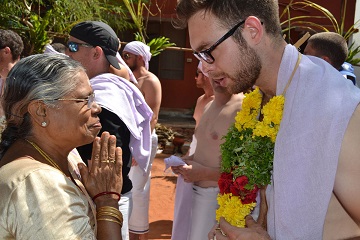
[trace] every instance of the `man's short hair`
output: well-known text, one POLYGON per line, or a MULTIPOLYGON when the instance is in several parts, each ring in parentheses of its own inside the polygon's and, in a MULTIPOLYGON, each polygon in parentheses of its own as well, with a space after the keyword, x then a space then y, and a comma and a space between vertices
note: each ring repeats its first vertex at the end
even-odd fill
MULTIPOLYGON (((204 1, 184 0, 179 0, 176 9, 177 17, 174 21, 175 26, 179 28, 185 28, 189 19, 196 13, 203 10, 207 13, 211 13, 218 18, 221 24, 230 29, 236 24, 250 16, 255 16, 261 20, 267 33, 281 40, 281 28, 279 16, 278 4, 278 0, 265 0, 261 1, 257 0, 208 0, 204 1)), ((236 34, 234 34, 233 38, 237 38, 236 34)))
POLYGON ((9 47, 11 51, 12 55, 13 61, 16 61, 20 56, 24 48, 24 45, 22 40, 20 36, 15 32, 11 30, 0 29, 0 49, 7 47, 9 47))
POLYGON ((104 53, 106 58, 111 65, 116 68, 120 70, 120 66, 116 55, 118 51, 120 42, 116 34, 112 28, 108 25, 102 22, 96 21, 86 21, 77 24, 71 29, 70 34, 72 36, 93 46, 97 46, 101 47, 104 53))
POLYGON ((348 46, 346 41, 344 37, 337 33, 333 32, 321 32, 313 35, 308 39, 308 43, 312 49, 316 52, 316 56, 321 57, 325 56, 329 58, 330 62, 335 68, 339 70, 341 66, 345 61, 348 55, 348 46))

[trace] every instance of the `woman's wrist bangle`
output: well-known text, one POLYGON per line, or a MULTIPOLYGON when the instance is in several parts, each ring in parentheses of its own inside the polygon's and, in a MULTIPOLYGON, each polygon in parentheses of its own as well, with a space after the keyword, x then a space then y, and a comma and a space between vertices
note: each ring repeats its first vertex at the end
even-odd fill
POLYGON ((102 192, 98 194, 93 197, 92 200, 95 201, 95 199, 101 196, 107 195, 111 195, 113 194, 117 196, 118 197, 117 201, 119 201, 121 196, 120 195, 119 193, 115 192, 102 192))
POLYGON ((96 215, 97 221, 108 221, 118 223, 122 228, 123 222, 123 217, 121 212, 117 209, 113 207, 108 206, 104 206, 97 209, 97 217, 96 215), (113 217, 111 218, 108 217, 113 217))
POLYGON ((120 228, 122 228, 123 223, 117 220, 112 219, 108 218, 99 218, 96 220, 101 221, 107 221, 116 223, 120 225, 120 228))

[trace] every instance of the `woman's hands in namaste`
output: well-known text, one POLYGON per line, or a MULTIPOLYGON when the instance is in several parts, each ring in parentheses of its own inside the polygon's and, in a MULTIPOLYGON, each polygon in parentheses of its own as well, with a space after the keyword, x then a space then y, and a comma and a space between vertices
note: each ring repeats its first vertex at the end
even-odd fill
MULTIPOLYGON (((123 183, 122 172, 122 151, 120 147, 116 147, 116 137, 113 135, 111 135, 107 132, 103 132, 101 137, 96 137, 93 143, 91 164, 89 164, 89 168, 83 164, 79 164, 79 168, 83 183, 85 187, 89 194, 92 198, 100 193, 112 192, 116 192, 120 195, 122 188, 123 183)), ((105 198, 103 197, 109 198, 118 199, 118 196, 114 194, 105 194, 96 199, 105 198)))

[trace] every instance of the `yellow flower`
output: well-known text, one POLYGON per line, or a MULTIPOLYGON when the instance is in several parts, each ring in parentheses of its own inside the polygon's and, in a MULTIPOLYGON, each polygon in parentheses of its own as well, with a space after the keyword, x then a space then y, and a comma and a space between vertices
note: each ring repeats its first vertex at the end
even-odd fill
POLYGON ((218 194, 217 200, 220 207, 217 209, 216 214, 216 220, 219 221, 220 217, 224 217, 231 225, 239 227, 245 227, 245 217, 250 214, 253 209, 254 209, 256 205, 255 201, 254 203, 246 204, 242 204, 241 200, 238 196, 234 196, 233 197, 231 193, 229 194, 218 194))
POLYGON ((242 108, 237 114, 235 118, 235 127, 240 131, 244 130, 248 128, 252 128, 256 125, 260 107, 261 106, 262 96, 259 89, 257 87, 255 90, 249 93, 245 94, 245 97, 242 104, 242 108))
POLYGON ((262 121, 257 123, 253 131, 253 135, 255 136, 268 137, 270 138, 272 142, 275 142, 277 133, 279 129, 279 127, 282 117, 283 108, 285 100, 284 96, 280 95, 281 96, 276 96, 270 99, 270 101, 264 106, 262 110, 263 116, 264 116, 262 121))

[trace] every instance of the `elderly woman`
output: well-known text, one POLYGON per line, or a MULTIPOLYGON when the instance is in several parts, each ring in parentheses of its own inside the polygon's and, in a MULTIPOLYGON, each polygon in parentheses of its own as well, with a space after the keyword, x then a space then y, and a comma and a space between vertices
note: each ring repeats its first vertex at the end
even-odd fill
POLYGON ((122 161, 120 148, 116 148, 115 137, 103 132, 101 138, 96 137, 102 127, 97 116, 102 110, 94 101, 94 94, 87 76, 81 64, 65 56, 41 54, 24 58, 13 67, 7 78, 3 100, 3 106, 6 113, 7 126, 2 134, 0 145, 0 239, 121 239, 122 216, 117 207, 122 187, 122 177, 121 173, 122 161), (70 153, 74 148, 94 141, 92 161, 90 169, 82 163, 76 163, 70 153))

